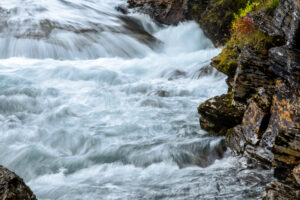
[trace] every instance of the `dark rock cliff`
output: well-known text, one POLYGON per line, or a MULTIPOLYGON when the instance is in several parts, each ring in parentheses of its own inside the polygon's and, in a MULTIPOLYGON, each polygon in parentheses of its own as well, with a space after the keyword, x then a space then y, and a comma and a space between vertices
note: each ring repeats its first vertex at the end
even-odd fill
POLYGON ((204 33, 211 39, 216 46, 224 45, 231 35, 229 30, 233 19, 233 14, 246 5, 247 0, 127 0, 131 8, 136 8, 140 12, 148 14, 154 18, 158 21, 165 24, 171 25, 178 24, 179 22, 192 19, 198 22, 203 29, 204 33))
POLYGON ((22 179, 19 177, 14 173, 0 166, 0 199, 3 200, 36 200, 36 198, 28 186, 26 186, 22 179))
POLYGON ((227 82, 229 87, 228 94, 210 99, 199 106, 200 122, 202 128, 208 131, 222 135, 226 135, 227 144, 235 155, 240 155, 252 160, 261 165, 274 168, 274 175, 278 181, 267 185, 263 199, 300 199, 300 89, 300 0, 258 0, 248 1, 220 0, 187 0, 183 1, 167 0, 129 0, 131 6, 150 7, 154 10, 148 10, 153 17, 166 24, 175 24, 182 20, 193 19, 198 21, 205 33, 217 45, 226 43, 221 54, 212 60, 211 65, 228 76, 227 82), (237 13, 240 8, 245 8, 244 15, 236 20, 232 28, 233 13, 237 13), (180 4, 180 10, 173 2, 180 4))

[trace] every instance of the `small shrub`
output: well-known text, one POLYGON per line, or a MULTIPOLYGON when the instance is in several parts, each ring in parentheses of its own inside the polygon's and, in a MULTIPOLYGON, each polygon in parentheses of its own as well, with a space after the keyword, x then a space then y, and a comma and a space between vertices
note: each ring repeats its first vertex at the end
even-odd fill
POLYGON ((234 16, 234 20, 232 26, 232 33, 245 34, 251 34, 254 28, 254 24, 253 20, 249 17, 247 17, 248 12, 249 13, 259 6, 260 3, 258 2, 252 2, 251 4, 249 0, 245 8, 244 9, 240 9, 238 14, 235 13, 234 16))
POLYGON ((251 34, 253 31, 255 27, 254 28, 254 23, 252 19, 249 17, 243 17, 245 18, 241 18, 237 19, 233 26, 234 31, 238 33, 239 34, 251 34))

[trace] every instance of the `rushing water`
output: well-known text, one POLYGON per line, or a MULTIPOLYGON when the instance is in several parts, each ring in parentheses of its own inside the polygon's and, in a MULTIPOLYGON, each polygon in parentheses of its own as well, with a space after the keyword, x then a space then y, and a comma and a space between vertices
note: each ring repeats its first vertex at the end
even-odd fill
POLYGON ((176 27, 157 24, 148 17, 135 13, 123 14, 114 9, 118 6, 126 6, 125 0, 1 0, 0 7, 0 164, 14 171, 21 176, 32 189, 39 199, 79 200, 120 199, 136 200, 141 199, 253 199, 258 198, 267 179, 265 172, 240 168, 236 159, 226 152, 223 138, 213 136, 199 129, 197 106, 206 99, 226 92, 225 77, 208 67, 211 58, 219 54, 195 22, 185 22, 176 27))

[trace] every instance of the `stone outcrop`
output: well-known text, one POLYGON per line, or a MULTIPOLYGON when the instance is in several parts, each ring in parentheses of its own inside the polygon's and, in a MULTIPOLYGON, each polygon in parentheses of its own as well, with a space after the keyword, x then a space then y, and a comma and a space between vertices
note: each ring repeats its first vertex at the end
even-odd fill
POLYGON ((32 192, 28 186, 26 186, 22 179, 19 177, 14 173, 0 166, 0 199, 3 200, 36 200, 36 197, 32 192))
POLYGON ((230 37, 230 31, 231 23, 233 19, 233 14, 246 5, 247 0, 209 0, 211 1, 203 0, 127 0, 131 8, 135 8, 139 11, 148 14, 159 22, 170 25, 175 25, 182 21, 189 20, 193 19, 199 23, 202 28, 204 32, 213 42, 217 46, 225 44, 230 37))
MULTIPOLYGON (((299 177, 300 151, 300 53, 299 49, 300 25, 300 5, 299 1, 291 0, 280 0, 278 6, 274 10, 260 9, 249 13, 247 16, 253 24, 253 31, 246 36, 243 41, 236 39, 237 37, 233 35, 219 56, 212 61, 212 65, 220 71, 228 75, 229 90, 233 98, 233 102, 238 102, 246 107, 241 123, 233 127, 227 129, 226 140, 228 145, 236 155, 242 155, 251 159, 255 159, 261 164, 274 167, 274 175, 278 181, 268 184, 264 195, 264 199, 300 199, 300 193, 299 177), (255 39, 258 43, 251 38, 251 34, 260 39, 255 39), (257 47, 254 43, 263 45, 257 47)), ((205 122, 211 119, 201 112, 200 122, 205 122)), ((217 114, 215 118, 224 117, 224 115, 218 115, 221 111, 216 111, 210 115, 217 114)), ((212 130, 202 125, 201 127, 209 131, 212 130)), ((220 98, 216 97, 209 101, 214 101, 220 98)), ((200 107, 208 105, 205 101, 200 107)), ((214 109, 214 105, 206 110, 214 109)), ((218 125, 219 121, 216 120, 213 122, 218 125)), ((218 126, 210 123, 210 127, 218 126)), ((233 125, 236 122, 232 120, 233 125)), ((226 120, 230 120, 229 116, 226 120)))

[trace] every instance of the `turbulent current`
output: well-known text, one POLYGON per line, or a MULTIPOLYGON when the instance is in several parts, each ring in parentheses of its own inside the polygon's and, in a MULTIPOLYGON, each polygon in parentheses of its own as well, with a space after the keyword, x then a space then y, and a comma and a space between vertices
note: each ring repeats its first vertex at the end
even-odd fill
POLYGON ((14 171, 23 178, 40 200, 107 200, 174 199, 178 200, 203 199, 258 199, 269 176, 265 171, 245 169, 226 149, 224 138, 211 135, 200 129, 197 111, 197 106, 206 99, 226 92, 225 76, 209 67, 210 59, 220 53, 205 36, 197 24, 193 22, 185 22, 175 26, 166 26, 156 23, 147 16, 125 10, 126 0, 0 0, 0 164, 14 171))

